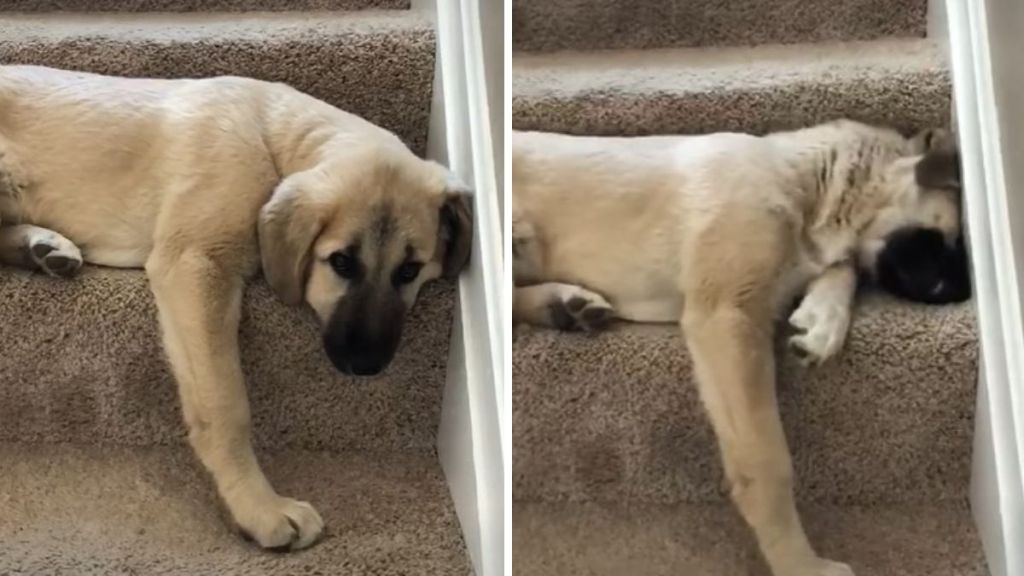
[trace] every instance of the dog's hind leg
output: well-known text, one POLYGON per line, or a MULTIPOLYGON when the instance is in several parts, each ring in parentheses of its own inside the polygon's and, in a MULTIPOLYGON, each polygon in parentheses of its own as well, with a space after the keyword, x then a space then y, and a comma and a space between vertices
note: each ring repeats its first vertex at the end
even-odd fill
POLYGON ((750 226, 749 222, 735 231, 716 229, 701 245, 704 250, 688 269, 682 326, 687 346, 692 356, 700 394, 716 434, 733 501, 754 532, 766 560, 774 576, 853 576, 849 566, 818 557, 805 534, 795 503, 792 465, 776 398, 773 337, 775 312, 769 295, 780 260, 785 253, 784 233, 765 226, 767 233, 728 234, 750 226), (716 242, 717 234, 742 241, 716 242))
POLYGON ((550 282, 528 286, 518 286, 514 288, 513 323, 524 322, 535 325, 556 328, 567 331, 595 331, 603 328, 616 317, 611 305, 600 295, 579 286, 568 284, 550 282))
POLYGON ((81 267, 83 260, 79 248, 72 242, 63 236, 51 230, 33 225, 21 224, 20 225, 0 226, 0 263, 32 270, 40 270, 52 276, 63 277, 73 276, 81 267))

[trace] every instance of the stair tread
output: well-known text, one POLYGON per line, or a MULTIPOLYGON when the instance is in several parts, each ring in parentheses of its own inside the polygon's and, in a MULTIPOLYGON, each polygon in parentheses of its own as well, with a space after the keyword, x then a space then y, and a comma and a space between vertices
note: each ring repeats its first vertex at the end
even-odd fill
POLYGON ((519 50, 587 49, 624 47, 645 48, 672 46, 742 45, 840 40, 859 40, 891 36, 925 36, 927 0, 730 0, 641 0, 624 4, 616 0, 514 0, 513 5, 513 44, 519 50))
POLYGON ((283 82, 395 132, 417 153, 425 152, 434 73, 435 43, 433 23, 419 11, 370 10, 349 12, 229 13, 140 13, 82 14, 72 13, 0 14, 0 64, 34 64, 114 75, 154 77, 206 77, 220 75, 238 75, 283 82))
POLYGON ((155 12, 162 11, 240 11, 271 10, 275 11, 312 10, 409 9, 410 0, 6 0, 1 10, 12 12, 97 11, 155 12))
POLYGON ((292 37, 296 33, 377 33, 381 31, 432 30, 432 23, 426 15, 418 11, 374 10, 354 11, 321 11, 258 12, 238 13, 229 12, 145 13, 102 13, 98 12, 74 13, 0 13, 0 33, 6 42, 22 37, 37 37, 61 39, 71 36, 109 38, 118 40, 195 41, 215 37, 269 41, 292 37))
POLYGON ((290 554, 260 552, 233 532, 220 508, 208 478, 189 451, 183 448, 116 448, 88 446, 0 443, 0 538, 5 543, 0 553, 0 572, 8 574, 143 574, 157 576, 208 574, 247 576, 287 574, 319 574, 329 566, 330 573, 388 575, 411 574, 471 574, 454 509, 438 462, 434 455, 399 453, 326 453, 286 451, 260 455, 268 475, 280 493, 306 499, 316 506, 327 524, 323 540, 306 552, 290 554))
MULTIPOLYGON (((0 440, 63 442, 87 437, 99 442, 135 445, 181 443, 185 432, 179 413, 175 386, 162 351, 155 306, 144 272, 86 266, 76 279, 63 280, 6 268, 0 274, 0 341, 5 342, 0 360, 0 440)), ((316 318, 303 307, 286 307, 259 278, 249 285, 244 301, 241 334, 242 357, 253 414, 255 439, 262 445, 337 449, 414 449, 432 453, 439 424, 454 293, 452 284, 438 281, 425 286, 405 325, 403 342, 392 364, 381 376, 360 379, 339 375, 323 352, 316 318)))
MULTIPOLYGON (((804 371, 780 344, 779 399, 796 470, 798 494, 805 500, 842 503, 913 501, 963 495, 969 480, 978 355, 977 334, 973 303, 936 307, 908 304, 870 291, 860 296, 846 345, 840 356, 824 367, 804 371)), ((513 337, 513 482, 517 497, 550 500, 597 501, 694 502, 720 500, 721 472, 715 440, 697 395, 690 364, 679 330, 672 326, 622 325, 597 335, 568 334, 526 326, 518 326, 513 337)))
POLYGON ((517 53, 513 61, 513 121, 516 128, 588 134, 697 133, 725 130, 760 132, 792 128, 841 116, 908 129, 949 123, 949 74, 940 48, 932 39, 894 38, 872 41, 736 47, 675 48, 651 50, 613 50, 586 52, 517 53))
MULTIPOLYGON (((570 574, 593 576, 618 576, 622 574, 709 576, 735 575, 768 576, 751 535, 731 505, 611 506, 514 502, 513 507, 513 575, 518 576, 552 576, 570 574)), ((802 511, 810 537, 822 555, 850 563, 857 576, 988 576, 983 554, 967 505, 959 500, 924 504, 876 507, 804 506, 802 511)))

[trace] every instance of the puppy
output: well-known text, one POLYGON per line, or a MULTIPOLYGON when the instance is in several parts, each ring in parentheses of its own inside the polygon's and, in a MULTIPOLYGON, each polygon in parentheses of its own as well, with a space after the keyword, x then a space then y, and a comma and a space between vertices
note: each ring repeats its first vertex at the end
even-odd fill
POLYGON ((908 139, 892 130, 841 120, 805 129, 758 137, 730 132, 699 136, 581 137, 544 133, 513 133, 513 320, 569 330, 598 330, 614 318, 637 322, 679 322, 692 358, 702 400, 715 430, 733 500, 753 530, 774 576, 851 576, 849 566, 819 557, 807 539, 794 503, 792 466, 776 402, 773 341, 776 322, 801 298, 788 323, 797 330, 788 343, 807 365, 831 359, 842 347, 849 326, 853 296, 860 278, 908 299, 935 303, 961 301, 970 296, 967 259, 961 233, 958 157, 951 135, 934 129, 908 139))
POLYGON ((404 317, 424 283, 439 277, 455 278, 468 261, 472 236, 469 191, 441 166, 418 158, 392 133, 284 85, 236 77, 184 80, 125 79, 36 67, 0 66, 0 262, 69 276, 84 262, 116 267, 145 268, 155 297, 166 353, 177 382, 190 441, 239 527, 264 548, 298 549, 308 546, 322 533, 323 520, 310 504, 277 494, 261 470, 251 446, 250 416, 239 356, 238 329, 244 284, 260 270, 284 303, 307 303, 321 320, 325 353, 340 372, 368 376, 385 370, 399 345, 404 317))

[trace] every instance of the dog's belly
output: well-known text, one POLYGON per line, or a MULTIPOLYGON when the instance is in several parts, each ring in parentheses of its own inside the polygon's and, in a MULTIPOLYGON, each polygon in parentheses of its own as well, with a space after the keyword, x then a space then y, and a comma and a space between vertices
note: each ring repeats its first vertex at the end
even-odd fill
POLYGON ((683 308, 683 299, 677 296, 673 297, 652 298, 648 299, 626 299, 620 300, 616 308, 616 315, 623 320, 645 323, 675 323, 681 320, 683 308))

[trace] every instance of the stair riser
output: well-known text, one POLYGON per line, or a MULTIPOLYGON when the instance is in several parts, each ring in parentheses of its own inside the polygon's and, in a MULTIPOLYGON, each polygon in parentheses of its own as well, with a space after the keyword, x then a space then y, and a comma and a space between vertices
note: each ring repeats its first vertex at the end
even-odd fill
POLYGON ((0 11, 17 12, 38 12, 61 11, 90 12, 128 12, 257 11, 345 10, 376 9, 409 9, 410 0, 7 0, 0 7, 0 11))
POLYGON ((434 35, 430 29, 382 30, 361 33, 324 34, 296 32, 293 36, 282 35, 265 39, 236 39, 174 40, 172 35, 155 40, 137 39, 24 36, 16 40, 0 39, 0 64, 35 64, 114 75, 161 77, 205 77, 229 74, 283 82, 395 132, 418 154, 425 151, 434 66, 434 35))
POLYGON ((515 0, 513 4, 513 45, 516 50, 547 51, 565 49, 638 48, 680 46, 742 45, 809 42, 833 40, 866 40, 889 36, 924 36, 926 31, 927 0, 731 0, 643 0, 628 2, 617 0, 515 0))
POLYGON ((740 87, 708 92, 685 92, 685 86, 675 93, 649 92, 632 93, 626 89, 616 91, 595 89, 582 94, 551 94, 514 97, 512 105, 513 125, 518 130, 542 130, 574 134, 599 135, 695 134, 721 131, 739 131, 760 134, 772 131, 797 128, 842 117, 893 127, 908 133, 922 128, 949 125, 951 92, 949 75, 945 70, 907 75, 897 80, 827 80, 816 84, 794 83, 769 88, 740 87))
MULTIPOLYGON (((0 441, 87 442, 144 445, 184 442, 176 389, 161 347, 154 302, 141 272, 89 273, 71 282, 5 271, 0 276, 0 441)), ((454 295, 451 284, 428 284, 407 322, 402 346, 387 372, 372 379, 347 378, 336 372, 323 352, 316 322, 308 310, 284 307, 262 282, 247 290, 241 332, 243 362, 252 408, 256 443, 266 447, 300 447, 337 450, 434 450, 439 418, 454 295)))
MULTIPOLYGON (((518 335, 513 345, 513 489, 516 500, 648 502, 671 503, 721 500, 722 473, 715 440, 702 408, 680 335, 670 330, 584 337, 528 329, 518 335)), ((892 307, 858 320, 842 357, 834 365, 807 372, 785 354, 779 379, 781 409, 793 454, 799 494, 802 499, 843 503, 920 502, 935 498, 964 497, 970 470, 977 357, 973 320, 970 311, 922 326, 919 318, 892 307)))

